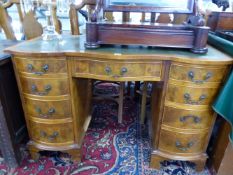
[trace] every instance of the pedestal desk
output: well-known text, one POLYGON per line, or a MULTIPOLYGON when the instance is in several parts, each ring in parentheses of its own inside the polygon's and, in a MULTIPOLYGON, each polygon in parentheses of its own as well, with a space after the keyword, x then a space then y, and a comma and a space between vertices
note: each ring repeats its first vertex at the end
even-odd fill
POLYGON ((95 50, 86 50, 84 46, 85 40, 85 36, 63 36, 63 41, 44 41, 39 38, 34 40, 24 42, 14 47, 8 48, 6 51, 12 54, 18 84, 20 91, 30 137, 29 147, 31 155, 34 159, 38 158, 40 150, 54 150, 68 152, 74 160, 80 160, 81 153, 80 148, 87 128, 90 120, 91 84, 89 80, 94 79, 114 81, 149 81, 153 83, 152 101, 151 106, 152 149, 150 166, 153 168, 159 168, 161 161, 170 159, 191 161, 196 163, 196 170, 202 170, 205 164, 207 158, 206 149, 215 119, 215 115, 211 109, 211 104, 228 72, 233 60, 231 57, 209 46, 207 55, 197 55, 181 49, 161 49, 149 47, 131 46, 105 46, 95 50))

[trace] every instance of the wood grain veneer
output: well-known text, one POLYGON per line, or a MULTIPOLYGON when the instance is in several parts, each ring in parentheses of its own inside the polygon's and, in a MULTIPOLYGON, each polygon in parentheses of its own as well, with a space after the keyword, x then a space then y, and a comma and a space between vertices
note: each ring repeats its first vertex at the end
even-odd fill
POLYGON ((13 54, 13 60, 18 84, 31 140, 28 145, 31 154, 34 159, 38 158, 40 150, 54 150, 68 152, 74 160, 80 160, 81 155, 80 150, 83 139, 91 118, 91 78, 95 79, 117 81, 150 81, 153 85, 153 89, 151 97, 152 102, 151 121, 148 126, 151 128, 152 146, 151 159, 150 167, 155 168, 159 168, 162 161, 171 159, 191 161, 195 163, 198 171, 203 169, 207 158, 206 149, 215 119, 215 115, 211 109, 211 105, 222 84, 222 80, 226 77, 229 67, 233 63, 233 59, 229 56, 209 46, 207 55, 197 55, 183 50, 151 48, 134 46, 122 47, 117 45, 102 47, 95 50, 87 50, 84 46, 85 41, 83 36, 62 36, 65 44, 61 45, 58 41, 51 41, 49 44, 38 38, 7 49, 8 52, 13 54), (35 106, 40 106, 42 112, 46 111, 52 106, 57 108, 57 114, 48 118, 43 118, 35 112, 35 106), (46 72, 40 75, 28 71, 27 64, 32 64, 36 71, 40 71, 43 64, 48 64, 49 68, 46 72), (32 85, 36 84, 39 92, 43 92, 45 87, 48 83, 52 86, 52 90, 47 94, 33 93, 31 90, 32 85), (200 100, 201 95, 206 95, 206 98, 200 100), (71 105, 71 113, 69 113, 68 105, 71 105), (52 136, 52 141, 48 140, 47 136, 52 136), (60 109, 62 105, 67 107, 67 109, 60 109), (191 96, 188 98, 184 96, 187 93, 191 96), (46 134, 40 133, 41 130, 45 130, 46 134), (193 74, 190 76, 189 72, 193 70, 193 74), (122 68, 126 68, 123 72, 122 73, 122 68), (189 115, 193 115, 190 117, 184 117, 189 115), (57 137, 57 133, 62 137, 57 137), (206 75, 210 72, 211 76, 206 75), (200 119, 196 119, 197 115, 200 119), (186 119, 179 119, 182 117, 186 119))

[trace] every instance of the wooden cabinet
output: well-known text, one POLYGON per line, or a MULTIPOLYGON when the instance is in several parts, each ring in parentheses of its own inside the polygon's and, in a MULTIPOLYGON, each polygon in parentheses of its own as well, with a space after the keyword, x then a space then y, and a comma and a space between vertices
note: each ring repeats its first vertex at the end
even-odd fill
MULTIPOLYGON (((23 158, 21 154, 20 145, 24 143, 28 140, 28 137, 26 125, 24 118, 23 110, 22 105, 20 101, 19 91, 18 91, 15 77, 10 55, 1 54, 1 47, 5 42, 0 43, 0 148, 1 156, 3 156, 5 163, 11 168, 16 168, 21 162, 23 158)), ((16 42, 8 42, 6 43, 11 43, 11 45, 16 42)))
POLYGON ((232 58, 211 47, 208 48, 209 50, 208 54, 202 55, 196 55, 186 51, 139 47, 135 46, 131 47, 120 47, 120 46, 101 48, 93 51, 84 49, 84 37, 65 36, 63 39, 67 45, 60 47, 57 41, 51 41, 50 45, 46 48, 42 47, 43 41, 39 38, 31 42, 29 46, 27 42, 19 46, 9 48, 8 51, 14 55, 15 72, 20 90, 30 136, 29 147, 32 157, 36 159, 40 150, 51 150, 62 151, 70 153, 73 159, 80 160, 81 154, 80 150, 83 139, 91 117, 90 111, 91 87, 90 79, 95 79, 115 81, 149 81, 153 83, 153 91, 151 97, 151 121, 149 125, 151 129, 152 145, 151 160, 150 167, 159 169, 161 161, 172 159, 177 160, 191 161, 195 163, 197 170, 202 170, 205 164, 207 158, 206 149, 215 119, 215 114, 211 109, 211 105, 228 71, 230 66, 233 62, 232 58), (27 50, 23 48, 27 46, 27 50))
MULTIPOLYGON (((170 68, 167 87, 165 97, 165 105, 163 109, 163 114, 160 134, 158 140, 158 149, 168 155, 167 157, 176 158, 181 160, 184 158, 182 157, 177 158, 177 156, 192 156, 193 159, 196 155, 200 161, 207 159, 207 155, 205 153, 210 135, 215 119, 215 115, 211 108, 211 105, 221 85, 221 83, 229 67, 225 66, 192 65, 190 65, 180 63, 172 62, 170 68)), ((196 162, 196 169, 199 170, 203 169, 205 164, 203 161, 196 162)))

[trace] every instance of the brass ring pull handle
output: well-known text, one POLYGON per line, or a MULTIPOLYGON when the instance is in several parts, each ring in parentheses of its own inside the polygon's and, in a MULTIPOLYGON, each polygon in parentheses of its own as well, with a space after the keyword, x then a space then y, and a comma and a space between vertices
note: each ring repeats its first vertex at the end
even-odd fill
POLYGON ((46 73, 49 69, 49 65, 48 64, 44 64, 41 68, 41 71, 37 71, 33 72, 34 66, 32 64, 28 64, 27 67, 27 69, 28 71, 33 73, 37 75, 42 75, 46 73))
POLYGON ((48 136, 48 140, 50 141, 54 141, 59 134, 57 131, 54 131, 52 135, 48 136))
POLYGON ((50 108, 46 114, 42 114, 42 112, 41 108, 37 107, 36 106, 36 110, 35 108, 36 112, 41 116, 39 117, 47 118, 52 115, 56 112, 55 109, 56 108, 50 108))
POLYGON ((51 85, 47 85, 44 87, 44 91, 42 92, 38 92, 37 86, 36 85, 32 85, 31 88, 32 93, 36 95, 44 96, 45 95, 49 95, 47 94, 51 91, 52 87, 51 85))
POLYGON ((180 122, 184 122, 183 123, 187 121, 187 119, 192 118, 194 123, 197 124, 201 122, 201 118, 197 116, 191 115, 186 115, 188 116, 184 116, 180 117, 180 122))
POLYGON ((50 141, 54 141, 57 137, 58 135, 59 137, 59 133, 56 131, 54 131, 52 135, 48 135, 45 131, 40 131, 40 136, 44 138, 48 137, 46 138, 50 141))
POLYGON ((189 71, 188 74, 189 79, 193 82, 197 84, 203 84, 203 83, 208 81, 208 78, 209 80, 212 76, 212 73, 210 72, 208 72, 205 76, 203 80, 195 80, 195 75, 193 71, 189 71))
POLYGON ((201 95, 197 101, 195 101, 191 99, 191 95, 189 93, 185 93, 184 96, 184 100, 186 104, 198 105, 202 103, 204 99, 205 100, 207 97, 207 96, 203 94, 204 95, 201 95))
POLYGON ((120 75, 121 73, 121 77, 122 76, 129 71, 128 70, 126 67, 122 67, 121 70, 120 75))
POLYGON ((105 66, 105 72, 108 74, 106 75, 110 75, 112 71, 110 67, 108 65, 106 68, 105 66))
POLYGON ((190 149, 194 144, 194 142, 192 141, 188 142, 186 146, 184 146, 180 143, 181 142, 177 140, 175 144, 176 148, 177 148, 182 151, 188 151, 188 149, 190 149))

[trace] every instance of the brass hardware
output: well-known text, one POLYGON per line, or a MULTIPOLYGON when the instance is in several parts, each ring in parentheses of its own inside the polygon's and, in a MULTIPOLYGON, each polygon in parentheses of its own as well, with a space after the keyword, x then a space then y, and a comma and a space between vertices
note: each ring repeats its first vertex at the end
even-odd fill
POLYGON ((192 100, 190 94, 189 93, 185 93, 184 95, 184 99, 186 104, 198 105, 202 103, 200 102, 204 102, 202 101, 204 100, 208 97, 207 96, 203 94, 204 95, 201 95, 197 101, 192 100))
POLYGON ((37 95, 43 96, 48 94, 51 90, 52 89, 51 85, 46 85, 44 88, 44 92, 38 92, 37 86, 36 85, 32 85, 31 88, 32 93, 36 94, 37 95))
POLYGON ((54 141, 59 134, 57 131, 54 131, 52 135, 48 136, 48 140, 50 141, 54 141))
POLYGON ((188 149, 190 149, 194 144, 194 142, 192 141, 188 142, 186 146, 184 146, 180 143, 181 142, 177 140, 175 144, 177 146, 175 147, 182 151, 188 151, 188 149))
POLYGON ((46 138, 46 136, 49 141, 54 141, 59 134, 57 131, 55 131, 51 134, 53 135, 49 135, 44 131, 40 131, 40 136, 46 138))
POLYGON ((40 136, 42 137, 46 137, 47 135, 45 131, 40 131, 40 136))
POLYGON ((105 68, 105 72, 109 75, 112 71, 110 67, 108 66, 106 67, 105 68))
POLYGON ((122 67, 121 69, 121 73, 120 73, 122 76, 129 71, 127 69, 126 67, 122 67))
POLYGON ((49 68, 49 66, 50 65, 46 64, 42 66, 42 70, 45 72, 47 72, 49 68))
POLYGON ((180 117, 180 121, 182 122, 186 122, 188 118, 193 118, 193 122, 196 124, 197 124, 201 122, 201 118, 197 116, 191 115, 186 115, 188 116, 184 116, 180 117))
POLYGON ((31 72, 33 69, 33 65, 32 64, 28 64, 27 66, 27 70, 31 72))
POLYGON ((37 107, 36 107, 35 111, 36 109, 36 111, 40 116, 41 117, 47 118, 55 113, 55 109, 54 108, 50 108, 46 114, 42 114, 42 112, 41 108, 37 107))
POLYGON ((46 64, 41 67, 41 71, 32 72, 34 68, 32 64, 28 64, 27 67, 27 69, 28 71, 33 73, 37 75, 42 75, 46 73, 49 69, 49 66, 50 65, 46 64))
POLYGON ((210 72, 207 73, 203 80, 195 80, 195 75, 193 71, 189 71, 188 73, 188 77, 189 77, 191 81, 197 84, 203 84, 203 83, 208 81, 208 78, 209 80, 212 76, 212 73, 210 72))

